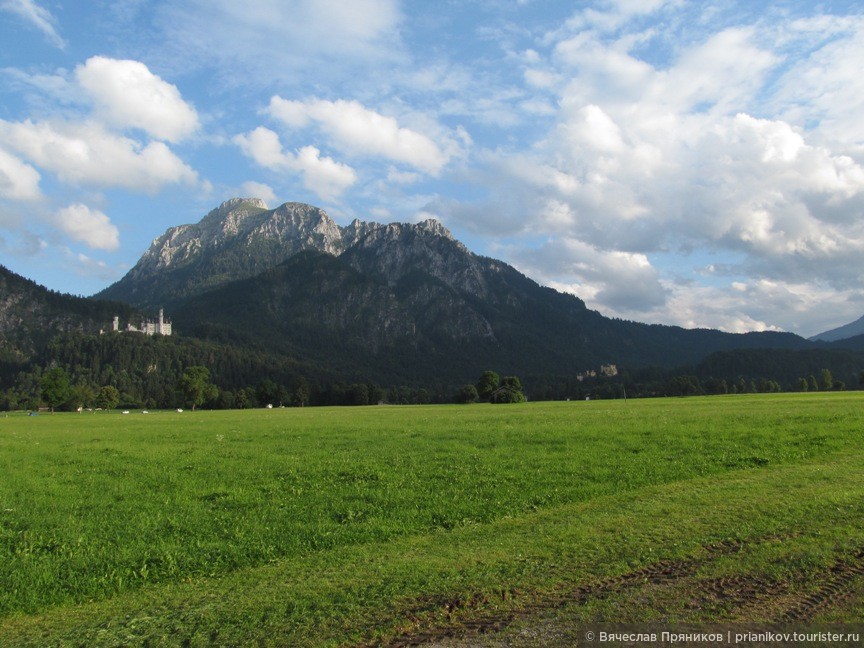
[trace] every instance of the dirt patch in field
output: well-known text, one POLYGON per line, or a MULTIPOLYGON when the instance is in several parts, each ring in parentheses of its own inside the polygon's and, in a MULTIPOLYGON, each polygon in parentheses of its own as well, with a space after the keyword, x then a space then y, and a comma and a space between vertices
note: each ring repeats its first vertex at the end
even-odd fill
MULTIPOLYGON (((820 584, 817 590, 801 594, 789 582, 751 574, 734 575, 696 581, 695 576, 699 568, 723 556, 741 551, 743 543, 730 541, 706 546, 699 556, 688 559, 660 562, 617 576, 572 588, 561 585, 553 592, 530 592, 513 589, 500 592, 495 596, 477 594, 463 598, 446 600, 430 598, 420 602, 406 613, 406 630, 388 641, 362 644, 398 648, 413 646, 492 646, 555 645, 554 636, 567 635, 568 629, 555 627, 556 622, 542 617, 557 609, 579 606, 632 592, 638 594, 675 588, 690 597, 684 607, 715 621, 749 621, 787 623, 805 623, 824 611, 841 603, 854 592, 859 579, 864 577, 864 548, 842 558, 817 579, 820 584), (523 640, 512 634, 505 638, 502 631, 517 623, 523 640)), ((784 539, 772 537, 759 540, 760 544, 784 539)))

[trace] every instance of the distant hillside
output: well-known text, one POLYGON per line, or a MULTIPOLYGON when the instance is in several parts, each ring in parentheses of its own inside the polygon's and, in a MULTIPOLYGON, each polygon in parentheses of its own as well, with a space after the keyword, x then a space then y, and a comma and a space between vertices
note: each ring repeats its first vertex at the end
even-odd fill
POLYGON ((830 369, 834 379, 842 381, 848 390, 860 388, 860 377, 864 367, 864 344, 855 349, 822 347, 802 350, 749 349, 712 353, 696 367, 695 374, 703 380, 712 378, 729 379, 734 377, 757 381, 761 378, 767 378, 778 382, 784 388, 794 388, 798 380, 812 376, 818 379, 823 369, 830 369))
MULTIPOLYGON (((70 363, 88 363, 84 348, 69 340, 48 350, 47 343, 55 334, 71 331, 93 333, 106 326, 115 313, 127 322, 140 307, 152 312, 163 305, 179 336, 193 336, 225 351, 206 351, 204 364, 216 365, 214 352, 233 359, 219 370, 224 384, 239 386, 255 378, 256 372, 242 366, 245 353, 269 376, 306 377, 331 384, 368 382, 433 389, 439 394, 472 380, 484 369, 531 377, 549 394, 564 393, 555 385, 569 384, 578 375, 613 363, 623 372, 655 367, 663 371, 692 371, 712 353, 754 350, 806 351, 825 347, 789 333, 730 334, 715 330, 644 324, 603 317, 577 298, 540 285, 503 262, 472 253, 437 221, 383 224, 355 221, 346 227, 337 226, 322 209, 292 202, 271 210, 256 199, 234 199, 213 210, 198 223, 171 228, 155 242, 125 277, 99 294, 127 302, 128 306, 58 295, 5 271, 1 328, 7 359, 33 357, 34 350, 42 350, 41 361, 60 354, 70 363)), ((815 357, 835 361, 836 355, 797 356, 786 352, 781 363, 784 377, 809 368, 815 357)), ((747 372, 774 365, 751 353, 747 372)), ((161 351, 172 356, 185 346, 167 345, 161 351)), ((725 363, 731 372, 741 365, 725 363)))
POLYGON ((822 344, 827 347, 836 349, 855 350, 864 350, 864 335, 856 335, 856 336, 822 344))
POLYGON ((831 330, 823 332, 809 338, 812 341, 817 341, 832 342, 846 339, 861 335, 864 335, 864 315, 860 318, 853 322, 831 330))
POLYGON ((126 321, 134 318, 141 319, 138 310, 126 304, 71 296, 55 292, 17 274, 0 265, 0 360, 11 361, 25 361, 57 334, 71 332, 94 333, 108 326, 115 315, 126 321))
POLYGON ((729 334, 712 330, 690 330, 609 319, 589 309, 576 297, 542 287, 503 262, 473 254, 436 220, 412 224, 355 223, 340 229, 318 208, 292 203, 267 211, 259 203, 235 199, 214 210, 198 225, 172 229, 157 241, 127 276, 103 293, 138 304, 168 303, 176 329, 203 338, 260 346, 341 372, 348 378, 410 384, 466 381, 482 368, 495 367, 504 373, 571 375, 607 364, 672 367, 697 363, 711 352, 741 348, 808 348, 812 344, 793 334, 771 333, 729 334), (253 269, 270 266, 258 274, 253 269))

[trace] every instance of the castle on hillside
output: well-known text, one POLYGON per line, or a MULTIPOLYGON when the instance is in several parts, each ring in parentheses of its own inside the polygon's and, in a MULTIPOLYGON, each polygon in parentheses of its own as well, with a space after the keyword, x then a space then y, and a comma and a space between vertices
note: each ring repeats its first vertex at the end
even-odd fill
POLYGON ((153 335, 158 334, 168 336, 172 335, 172 326, 171 321, 165 319, 163 309, 159 309, 158 318, 156 321, 147 319, 141 321, 140 329, 129 323, 124 330, 120 329, 119 319, 118 315, 113 318, 111 330, 115 332, 125 332, 142 333, 148 335, 153 335))
MULTIPOLYGON (((618 370, 616 364, 601 365, 598 375, 605 377, 613 377, 618 375, 618 370)), ((587 378, 597 378, 598 372, 592 369, 587 371, 578 373, 576 377, 579 382, 583 382, 587 378)))

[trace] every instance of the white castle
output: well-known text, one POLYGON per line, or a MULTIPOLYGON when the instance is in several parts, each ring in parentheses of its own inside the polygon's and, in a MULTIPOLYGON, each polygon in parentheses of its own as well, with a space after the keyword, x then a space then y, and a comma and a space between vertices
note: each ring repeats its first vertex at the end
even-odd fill
MULTIPOLYGON (((165 319, 163 309, 159 309, 157 321, 149 320, 142 320, 140 328, 136 328, 130 322, 123 331, 130 332, 143 333, 149 335, 158 334, 168 336, 172 335, 172 326, 171 321, 165 319)), ((114 316, 112 323, 112 331, 120 332, 119 316, 114 316)))

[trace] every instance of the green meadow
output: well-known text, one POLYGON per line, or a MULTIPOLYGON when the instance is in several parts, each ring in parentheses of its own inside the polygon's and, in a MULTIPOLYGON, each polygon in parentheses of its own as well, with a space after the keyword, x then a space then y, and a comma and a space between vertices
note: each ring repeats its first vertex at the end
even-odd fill
POLYGON ((550 607, 571 610, 567 623, 666 621, 774 621, 792 618, 847 623, 861 618, 864 580, 855 566, 864 541, 864 394, 842 392, 645 400, 453 406, 395 406, 224 411, 11 415, 0 419, 0 645, 375 645, 513 621, 514 627, 550 607), (706 583, 733 577, 771 585, 769 596, 685 606, 706 583), (851 564, 835 602, 794 612, 841 571, 851 564), (665 564, 688 565, 634 597, 635 576, 665 564))

